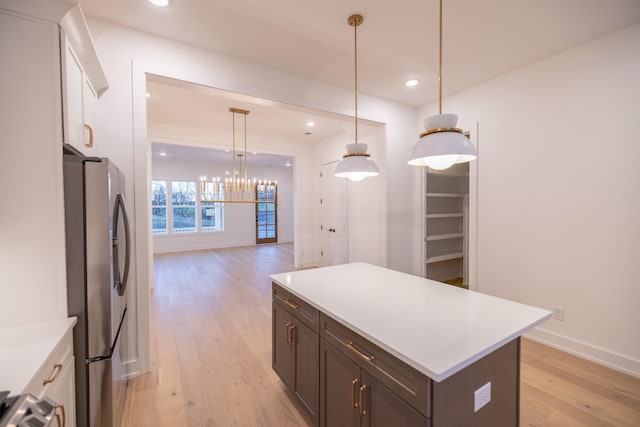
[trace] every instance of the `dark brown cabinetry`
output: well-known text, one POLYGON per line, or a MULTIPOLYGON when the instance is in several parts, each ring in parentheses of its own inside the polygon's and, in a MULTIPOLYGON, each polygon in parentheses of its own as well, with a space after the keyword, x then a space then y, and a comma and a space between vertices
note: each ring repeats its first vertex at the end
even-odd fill
POLYGON ((317 424, 319 419, 319 343, 320 339, 317 331, 307 325, 314 324, 313 319, 316 319, 315 324, 317 328, 317 317, 312 314, 318 311, 298 300, 291 295, 278 291, 274 288, 272 310, 273 339, 272 354, 273 369, 296 396, 300 402, 317 424))
POLYGON ((405 427, 416 426, 439 427, 470 426, 512 427, 518 425, 519 391, 520 338, 516 338, 442 381, 436 382, 341 323, 326 315, 274 283, 273 288, 273 369, 293 392, 318 425, 325 427, 342 426, 401 426, 405 427), (491 382, 491 402, 477 411, 474 407, 474 392, 491 382))
POLYGON ((321 346, 321 412, 320 421, 323 426, 391 426, 429 426, 429 420, 418 412, 375 378, 332 345, 322 339, 321 346))
POLYGON ((344 425, 363 426, 389 426, 393 425, 412 426, 429 426, 431 380, 331 318, 321 314, 320 319, 321 331, 321 426, 332 426, 339 421, 338 417, 347 417, 350 422, 343 421, 344 425))

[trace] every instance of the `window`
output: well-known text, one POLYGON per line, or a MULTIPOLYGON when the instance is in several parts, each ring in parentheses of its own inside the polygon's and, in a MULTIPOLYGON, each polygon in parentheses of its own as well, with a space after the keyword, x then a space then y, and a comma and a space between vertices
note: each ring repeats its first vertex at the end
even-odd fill
POLYGON ((167 233, 167 185, 166 181, 160 180, 152 180, 152 232, 155 234, 162 234, 167 233))
MULTIPOLYGON (((223 204, 218 202, 208 202, 200 201, 200 221, 202 231, 219 231, 223 230, 223 204)), ((204 190, 205 195, 201 193, 201 200, 205 198, 207 194, 219 193, 222 194, 223 190, 223 184, 219 184, 219 188, 215 192, 213 187, 215 183, 211 182, 201 183, 201 192, 204 190), (205 189, 202 185, 206 185, 205 189)))
POLYGON ((222 211, 223 211, 221 203, 205 202, 201 202, 201 231, 207 231, 222 230, 222 211))
POLYGON ((172 232, 196 232, 196 185, 195 181, 171 181, 172 203, 172 217, 173 215, 172 228, 172 232))
MULTIPOLYGON (((203 202, 199 199, 205 195, 198 195, 198 186, 196 181, 183 181, 159 180, 153 179, 152 184, 152 201, 151 205, 152 215, 152 234, 190 233, 220 231, 224 230, 223 218, 224 204, 219 202, 203 202)), ((214 184, 208 182, 209 186, 214 184)))
POLYGON ((256 205, 256 215, 257 219, 256 226, 256 243, 272 243, 277 242, 277 186, 274 184, 269 184, 256 187, 256 198, 259 202, 256 205))

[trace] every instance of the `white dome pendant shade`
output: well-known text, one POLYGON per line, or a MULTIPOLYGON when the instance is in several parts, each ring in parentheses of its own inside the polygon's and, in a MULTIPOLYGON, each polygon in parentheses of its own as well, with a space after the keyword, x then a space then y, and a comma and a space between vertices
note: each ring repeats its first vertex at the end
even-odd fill
POLYGON ((462 163, 471 161, 477 158, 476 150, 471 142, 463 133, 461 129, 456 128, 458 117, 456 114, 438 114, 425 119, 424 123, 425 131, 420 136, 420 138, 411 150, 408 162, 409 165, 418 166, 427 166, 433 169, 440 170, 446 169, 457 163, 462 163))
POLYGON ((360 181, 368 177, 371 177, 379 175, 379 170, 375 162, 370 159, 370 154, 366 153, 367 149, 367 144, 359 143, 346 144, 347 154, 343 155, 343 159, 337 165, 334 172, 334 176, 347 178, 352 181, 360 181))
POLYGON ((355 115, 354 120, 355 142, 346 145, 347 153, 343 155, 343 159, 337 164, 334 172, 334 176, 347 178, 352 181, 361 181, 366 178, 379 175, 379 170, 374 161, 370 159, 370 154, 367 153, 368 144, 358 143, 358 119, 357 58, 357 28, 363 21, 363 17, 358 14, 353 14, 348 19, 348 24, 354 28, 354 83, 355 115))
POLYGON ((477 159, 477 151, 469 139, 465 137, 462 130, 456 127, 458 119, 457 114, 442 114, 442 65, 443 1, 439 0, 439 67, 438 90, 438 114, 427 118, 424 122, 425 132, 420 134, 420 138, 411 150, 408 162, 409 165, 418 166, 427 166, 433 169, 440 170, 446 169, 457 163, 468 162, 477 159))

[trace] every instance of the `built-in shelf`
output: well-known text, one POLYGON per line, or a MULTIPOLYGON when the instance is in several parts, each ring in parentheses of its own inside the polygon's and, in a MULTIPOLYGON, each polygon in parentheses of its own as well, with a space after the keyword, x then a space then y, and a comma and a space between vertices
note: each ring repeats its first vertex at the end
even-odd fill
POLYGON ((432 197, 451 198, 462 198, 466 195, 465 194, 455 193, 437 193, 431 192, 426 194, 427 197, 432 197))
POLYGON ((439 213, 437 214, 427 214, 426 217, 427 219, 448 218, 460 218, 464 216, 464 214, 462 213, 439 213))
POLYGON ((465 257, 463 252, 458 252, 460 253, 455 253, 445 254, 433 256, 427 258, 426 260, 426 264, 455 259, 461 258, 465 257))
POLYGON ((462 238, 464 237, 464 233, 460 232, 460 233, 437 234, 435 235, 428 236, 425 241, 432 241, 449 239, 462 238))
POLYGON ((442 171, 428 170, 427 174, 429 175, 441 177, 446 178, 453 178, 451 179, 468 177, 470 173, 451 173, 447 171, 442 171))
POLYGON ((445 171, 434 171, 427 169, 425 175, 425 207, 424 211, 425 221, 424 241, 425 245, 425 274, 427 278, 443 282, 461 278, 466 277, 466 261, 468 240, 466 233, 466 217, 468 213, 468 204, 469 184, 468 173, 469 167, 467 163, 455 165, 445 171))

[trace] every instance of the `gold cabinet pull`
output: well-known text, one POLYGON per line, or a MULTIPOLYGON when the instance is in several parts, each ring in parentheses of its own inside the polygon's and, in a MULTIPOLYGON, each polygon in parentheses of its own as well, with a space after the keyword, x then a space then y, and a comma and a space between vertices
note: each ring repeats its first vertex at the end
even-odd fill
POLYGON ((295 333, 296 333, 296 326, 290 323, 289 328, 288 326, 289 343, 291 347, 295 346, 296 342, 296 337, 295 333))
POLYGON ((47 386, 46 385, 55 381, 59 375, 62 369, 62 364, 55 364, 54 367, 51 377, 43 381, 43 386, 47 386))
POLYGON ((293 302, 287 298, 284 301, 287 305, 294 309, 299 309, 300 305, 294 302, 293 302))
POLYGON ((90 148, 93 146, 94 134, 93 130, 91 126, 87 124, 84 124, 84 126, 89 132, 89 142, 84 145, 89 148, 90 148))
POLYGON ((57 421, 58 427, 65 427, 66 423, 66 418, 64 405, 60 404, 55 406, 55 410, 56 410, 55 416, 57 421), (58 410, 60 410, 60 414, 59 415, 58 410))
POLYGON ((364 393, 367 387, 366 385, 362 385, 360 388, 359 393, 359 408, 360 416, 365 416, 369 413, 364 409, 363 399, 364 393))
POLYGON ((360 357, 364 359, 369 362, 374 362, 375 358, 374 356, 369 356, 363 353, 354 347, 354 346, 353 342, 349 341, 347 345, 348 348, 360 357))
POLYGON ((290 346, 291 344, 291 331, 290 326, 291 328, 291 322, 287 322, 285 326, 286 330, 286 336, 287 342, 290 346))
POLYGON ((355 392, 356 386, 357 385, 359 381, 358 379, 354 379, 352 382, 351 396, 352 398, 352 405, 354 408, 358 408, 358 402, 356 402, 355 397, 356 390, 355 392))

